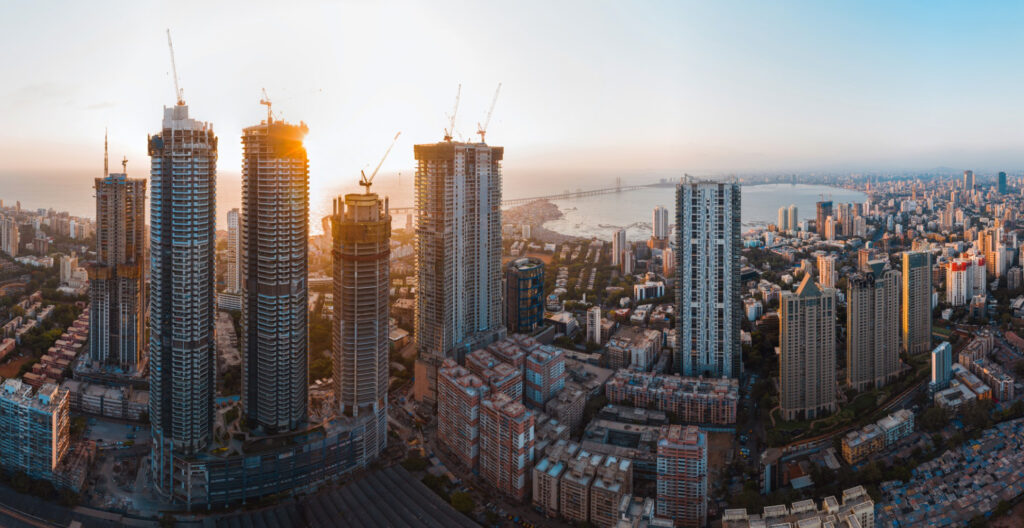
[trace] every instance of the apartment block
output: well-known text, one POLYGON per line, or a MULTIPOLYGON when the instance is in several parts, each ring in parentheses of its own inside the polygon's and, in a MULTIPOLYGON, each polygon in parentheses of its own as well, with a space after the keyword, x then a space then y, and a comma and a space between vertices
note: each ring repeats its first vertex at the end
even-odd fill
POLYGON ((657 451, 656 511, 658 516, 673 519, 675 526, 699 528, 705 527, 707 520, 708 477, 708 448, 706 434, 695 426, 668 425, 662 427, 658 442, 657 451))
POLYGON ((466 366, 468 370, 485 382, 488 386, 492 394, 503 393, 507 395, 514 401, 522 401, 524 389, 523 374, 521 370, 510 365, 497 360, 492 354, 485 349, 479 349, 466 356, 466 366))
POLYGON ((529 479, 534 460, 534 434, 535 416, 522 404, 513 400, 504 394, 498 394, 483 400, 480 406, 480 444, 479 466, 481 476, 490 484, 506 495, 518 501, 524 500, 529 494, 529 479))
POLYGON ((545 406, 545 412, 573 431, 582 425, 583 414, 587 401, 587 391, 583 386, 575 382, 570 381, 565 383, 565 388, 559 392, 555 397, 549 400, 545 406))
POLYGON ((23 472, 30 477, 53 481, 55 471, 68 451, 70 438, 68 393, 55 384, 47 383, 35 390, 20 380, 11 378, 4 381, 0 393, 0 465, 10 472, 23 472))
POLYGON ((481 403, 484 397, 489 393, 489 389, 483 380, 450 359, 446 359, 438 371, 438 402, 437 410, 438 420, 437 439, 447 446, 466 468, 474 469, 478 466, 480 451, 480 427, 481 403))
POLYGON ((769 526, 814 527, 875 528, 875 504, 863 486, 857 486, 844 490, 841 503, 833 496, 826 497, 819 508, 812 499, 795 502, 790 506, 783 504, 766 506, 761 515, 749 514, 746 509, 726 509, 722 519, 722 528, 761 528, 769 526))
POLYGON ((605 353, 608 368, 617 369, 630 368, 642 371, 649 371, 656 362, 661 349, 662 337, 660 332, 640 327, 628 326, 622 328, 609 339, 605 353))
POLYGON ((899 368, 900 335, 899 330, 900 298, 900 272, 893 270, 885 270, 881 261, 873 261, 868 272, 853 275, 849 280, 847 300, 847 385, 857 391, 883 387, 896 378, 899 368))
POLYGON ((564 388, 567 375, 565 367, 565 358, 561 349, 545 345, 531 352, 526 358, 525 367, 524 402, 532 408, 543 409, 545 404, 564 388))
POLYGON ((636 407, 657 409, 673 415, 684 423, 733 424, 736 420, 737 407, 739 400, 739 381, 731 378, 707 379, 643 373, 624 369, 616 372, 605 386, 605 394, 611 404, 626 404, 636 407))

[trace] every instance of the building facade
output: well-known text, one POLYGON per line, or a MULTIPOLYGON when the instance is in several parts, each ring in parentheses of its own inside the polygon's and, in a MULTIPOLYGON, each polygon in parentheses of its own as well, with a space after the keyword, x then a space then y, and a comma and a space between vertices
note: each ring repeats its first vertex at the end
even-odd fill
POLYGON ((562 350, 558 348, 544 345, 540 349, 533 351, 527 356, 525 364, 524 389, 524 402, 533 408, 543 409, 546 403, 564 388, 567 375, 565 368, 565 360, 562 350))
POLYGON ((125 174, 111 174, 95 179, 96 205, 96 245, 97 259, 87 266, 90 300, 90 360, 114 366, 128 372, 137 372, 144 366, 145 356, 144 332, 146 300, 144 282, 144 260, 146 256, 145 221, 146 179, 129 178, 125 174))
POLYGON ((733 183, 707 182, 688 182, 676 186, 676 291, 678 339, 674 357, 675 370, 686 376, 740 377, 742 366, 739 335, 742 315, 739 278, 741 245, 740 226, 740 185, 733 183))
POLYGON ((847 300, 847 385, 858 391, 884 387, 898 375, 900 342, 899 328, 900 272, 892 270, 885 270, 881 261, 874 261, 872 271, 852 276, 849 280, 847 300))
POLYGON ((181 102, 165 110, 161 131, 149 138, 148 149, 151 161, 150 242, 150 414, 152 437, 151 471, 156 489, 167 497, 184 485, 190 477, 176 460, 200 452, 209 444, 213 430, 213 408, 215 389, 214 287, 217 138, 210 124, 189 118, 187 105, 181 102))
POLYGON ((521 403, 514 401, 505 394, 498 394, 482 401, 480 412, 480 475, 490 484, 506 495, 516 500, 524 500, 530 492, 530 472, 533 466, 535 438, 534 434, 535 416, 521 403))
POLYGON ((32 478, 54 481, 55 472, 69 450, 70 440, 70 416, 68 391, 51 383, 43 384, 37 391, 19 379, 6 379, 0 389, 0 466, 9 472, 22 472, 32 478))
POLYGON ((783 419, 792 420, 820 418, 836 410, 836 367, 835 342, 836 290, 828 288, 821 288, 811 280, 811 276, 806 276, 796 292, 783 292, 780 302, 780 407, 783 419))
POLYGON ((334 311, 332 323, 333 379, 335 397, 341 419, 361 423, 365 432, 363 460, 375 460, 386 447, 387 439, 389 336, 389 300, 388 293, 390 277, 389 256, 391 228, 391 219, 387 199, 382 200, 367 187, 366 194, 349 194, 336 200, 332 220, 333 250, 333 279, 334 311))
POLYGON ((233 293, 238 293, 241 289, 241 254, 240 225, 240 212, 238 208, 234 208, 227 212, 227 228, 228 233, 225 277, 226 290, 233 293))
POLYGON ((817 233, 823 238, 827 238, 826 233, 826 228, 827 220, 833 213, 833 205, 832 201, 820 201, 816 203, 816 211, 815 224, 817 233))
POLYGON ((926 353, 931 350, 932 318, 931 254, 927 252, 903 252, 902 257, 902 298, 901 329, 903 340, 903 350, 909 354, 926 353))
POLYGON ((931 375, 929 385, 929 392, 933 394, 944 389, 948 388, 952 375, 952 366, 953 360, 952 347, 949 342, 943 342, 932 350, 930 363, 931 369, 931 375))

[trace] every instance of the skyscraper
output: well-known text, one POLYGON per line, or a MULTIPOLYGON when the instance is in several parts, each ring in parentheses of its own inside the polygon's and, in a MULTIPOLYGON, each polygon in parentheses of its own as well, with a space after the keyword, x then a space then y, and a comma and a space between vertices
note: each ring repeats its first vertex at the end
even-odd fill
POLYGON ((826 219, 832 215, 832 201, 820 201, 816 203, 816 231, 822 238, 826 238, 826 219))
POLYGON ((796 232, 798 228, 799 221, 798 214, 798 207, 794 204, 790 204, 788 211, 788 222, 787 230, 790 232, 796 232))
POLYGON ((910 354, 923 353, 931 351, 932 316, 931 254, 927 252, 903 252, 902 257, 902 318, 903 350, 910 354))
POLYGON ((18 256, 20 240, 19 226, 14 216, 6 215, 0 215, 0 251, 13 258, 18 256))
POLYGON ((696 426, 667 425, 662 427, 657 444, 656 509, 657 516, 672 519, 674 526, 700 528, 705 526, 707 521, 708 476, 708 450, 706 434, 696 426))
POLYGON ((836 370, 835 339, 836 293, 835 289, 819 287, 808 273, 796 292, 783 292, 780 301, 780 404, 782 418, 786 420, 808 420, 822 417, 836 410, 836 370))
POLYGON ((309 191, 308 160, 303 140, 308 130, 305 124, 294 125, 274 120, 269 116, 262 124, 245 128, 243 135, 241 246, 242 313, 241 322, 242 381, 243 409, 250 427, 259 427, 269 433, 294 430, 306 421, 308 380, 308 237, 309 191))
POLYGON ((741 249, 740 224, 740 187, 737 183, 707 182, 685 182, 677 186, 676 235, 676 290, 678 339, 675 352, 675 369, 687 376, 740 377, 742 367, 739 335, 742 315, 739 281, 739 260, 741 249))
POLYGON ((535 330, 543 320, 544 314, 544 265, 541 260, 530 257, 523 257, 509 262, 504 269, 506 327, 508 332, 519 333, 529 333, 535 330))
POLYGON ((999 194, 1007 194, 1007 177, 1006 172, 1000 171, 998 174, 998 190, 999 194))
POLYGON ((333 221, 333 288, 335 308, 332 326, 333 350, 333 381, 340 414, 354 422, 365 422, 364 463, 376 459, 386 446, 389 339, 389 313, 388 292, 390 276, 389 258, 391 222, 387 200, 382 200, 367 187, 366 194, 349 194, 336 200, 333 221))
POLYGON ((949 342, 942 342, 931 351, 931 375, 929 385, 929 392, 932 393, 942 390, 948 387, 952 376, 952 348, 949 342))
POLYGON ((226 284, 226 288, 229 292, 236 293, 240 291, 241 287, 241 263, 240 216, 238 208, 234 208, 227 212, 227 223, 228 231, 226 265, 225 280, 226 284))
POLYGON ((657 206, 653 209, 652 228, 652 235, 654 239, 660 240, 664 240, 668 238, 669 222, 669 217, 667 209, 662 206, 657 206))
POLYGON ((778 211, 777 226, 779 231, 785 232, 789 230, 789 208, 786 206, 781 206, 778 211))
POLYGON ((184 486, 188 476, 174 471, 175 454, 193 455, 208 446, 213 431, 212 418, 215 387, 214 282, 217 138, 210 124, 190 118, 185 103, 181 100, 174 107, 165 108, 161 132, 148 138, 148 151, 151 158, 150 258, 151 264, 150 299, 150 419, 153 438, 151 468, 155 487, 167 496, 184 486))
POLYGON ((964 177, 963 186, 965 190, 973 190, 975 186, 975 179, 974 174, 972 170, 965 170, 963 174, 964 177))
POLYGON ((417 145, 414 151, 418 166, 415 179, 417 275, 418 285, 415 333, 419 353, 442 357, 463 354, 504 337, 501 283, 501 162, 504 150, 481 143, 445 142, 417 145))
POLYGON ((614 266, 622 266, 623 254, 627 249, 626 233, 624 229, 618 229, 613 233, 612 240, 612 257, 611 264, 614 266))
POLYGON ((817 258, 817 265, 819 278, 818 281, 823 287, 834 288, 837 280, 836 259, 835 255, 819 255, 817 258))
POLYGON ((899 314, 900 272, 893 270, 884 270, 884 260, 870 261, 870 271, 855 275, 849 279, 847 317, 847 384, 856 391, 883 387, 896 377, 899 367, 899 314))
POLYGON ((144 317, 142 311, 145 306, 145 288, 143 282, 145 251, 145 205, 146 179, 134 179, 122 174, 109 174, 95 180, 96 204, 96 261, 89 264, 87 268, 90 286, 90 360, 116 366, 126 371, 135 372, 144 365, 144 317))

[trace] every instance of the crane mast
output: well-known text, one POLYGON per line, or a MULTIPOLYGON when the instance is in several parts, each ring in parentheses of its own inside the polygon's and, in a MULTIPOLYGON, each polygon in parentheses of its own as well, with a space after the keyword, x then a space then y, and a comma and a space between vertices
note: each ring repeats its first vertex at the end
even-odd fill
POLYGON ((483 125, 478 124, 478 129, 477 133, 480 135, 481 143, 485 143, 485 137, 486 131, 492 116, 501 87, 501 83, 498 83, 497 87, 483 125))
POLYGON ((450 142, 454 134, 455 120, 459 105, 461 94, 461 82, 458 86, 457 93, 455 100, 454 106, 449 117, 449 126, 445 130, 444 140, 450 142))
POLYGON ((383 163, 386 159, 393 148, 401 132, 399 131, 394 137, 392 142, 375 168, 368 178, 364 171, 361 171, 361 181, 358 183, 366 188, 366 193, 369 194, 371 185, 374 178, 380 169, 383 163))
POLYGON ((176 101, 177 105, 184 105, 183 92, 179 85, 179 78, 176 69, 176 65, 170 31, 171 30, 167 29, 167 38, 170 54, 172 69, 172 73, 174 80, 176 101))

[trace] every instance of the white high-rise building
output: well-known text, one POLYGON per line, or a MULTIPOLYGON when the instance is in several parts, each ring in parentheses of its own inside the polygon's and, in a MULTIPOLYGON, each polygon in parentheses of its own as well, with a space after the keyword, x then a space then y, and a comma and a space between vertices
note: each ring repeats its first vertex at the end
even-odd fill
POLYGON ((783 232, 788 231, 789 221, 789 208, 786 206, 784 206, 779 208, 778 212, 777 223, 778 230, 783 232))
POLYGON ((415 145, 417 165, 415 181, 417 268, 418 284, 415 334, 419 353, 443 358, 463 354, 504 337, 502 296, 501 237, 501 206, 502 186, 501 165, 504 149, 480 143, 453 142, 449 140, 434 144, 415 145))
POLYGON ((614 266, 621 266, 622 262, 622 254, 627 250, 626 233, 624 229, 618 229, 613 233, 612 240, 612 255, 611 264, 614 266))
POLYGON ((6 216, 0 215, 0 251, 13 258, 18 256, 20 237, 18 224, 13 216, 6 216))
POLYGON ((238 208, 234 208, 227 212, 227 226, 228 236, 227 243, 226 270, 225 277, 226 287, 229 292, 236 293, 240 291, 241 287, 241 273, 240 261, 241 263, 240 225, 239 221, 240 215, 238 208))
POLYGON ((668 210, 662 206, 656 206, 653 211, 653 222, 652 220, 653 237, 657 239, 664 239, 668 237, 669 227, 669 217, 668 210))
POLYGON ((675 352, 675 370, 686 376, 702 376, 739 378, 741 373, 740 328, 743 311, 740 299, 739 262, 741 249, 740 186, 734 183, 705 181, 683 183, 677 186, 676 233, 676 284, 678 341, 675 352))
POLYGON ((795 204, 791 204, 788 209, 788 220, 787 231, 792 232, 797 232, 799 224, 798 213, 798 209, 795 204))
POLYGON ((884 260, 869 261, 869 268, 862 274, 854 274, 849 280, 847 303, 847 359, 846 363, 847 385, 858 391, 884 387, 898 375, 900 343, 900 272, 893 270, 884 270, 884 260))
POLYGON ((602 312, 600 306, 593 306, 587 310, 586 322, 587 342, 590 343, 601 344, 601 326, 602 312))

